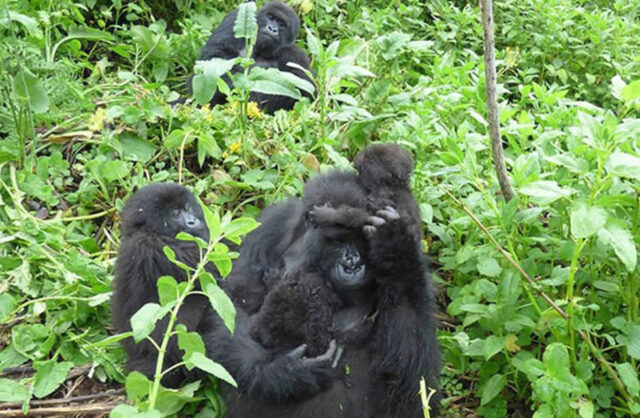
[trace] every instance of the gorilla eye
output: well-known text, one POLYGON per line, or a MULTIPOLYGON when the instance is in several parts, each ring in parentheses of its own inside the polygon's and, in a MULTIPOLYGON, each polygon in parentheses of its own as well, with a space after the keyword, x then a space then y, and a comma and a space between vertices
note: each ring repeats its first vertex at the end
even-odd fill
POLYGON ((179 209, 175 209, 172 211, 172 215, 174 218, 178 218, 180 215, 180 211, 179 209))
POLYGON ((274 17, 272 13, 268 13, 267 16, 268 19, 274 19, 274 17))

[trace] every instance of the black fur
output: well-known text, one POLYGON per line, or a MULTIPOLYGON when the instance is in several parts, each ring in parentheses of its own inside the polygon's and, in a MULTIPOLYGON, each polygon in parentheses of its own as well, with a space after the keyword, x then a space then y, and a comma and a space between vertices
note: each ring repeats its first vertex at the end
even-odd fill
MULTIPOLYGON (((299 32, 300 21, 294 10, 285 4, 278 1, 271 1, 263 6, 257 14, 258 33, 252 56, 255 61, 255 65, 265 68, 274 68, 291 73, 301 78, 311 82, 305 72, 287 65, 291 61, 311 72, 309 59, 304 51, 294 44, 299 32)), ((244 55, 245 40, 234 37, 233 27, 238 13, 237 9, 228 14, 213 32, 203 49, 199 60, 208 60, 215 57, 229 59, 244 55)), ((281 109, 292 109, 296 100, 289 97, 276 95, 268 95, 252 91, 250 100, 258 103, 260 109, 269 112, 281 109)), ((226 103, 226 97, 221 91, 216 91, 211 101, 211 106, 226 103)), ((235 66, 231 72, 243 71, 241 67, 235 66)), ((230 78, 225 75, 224 79, 227 84, 231 85, 230 78)), ((191 93, 191 77, 186 84, 191 93)), ((313 97, 303 90, 302 94, 306 97, 313 97)))
MULTIPOLYGON (((404 150, 389 146, 375 146, 364 149, 357 162, 359 173, 335 172, 318 176, 307 184, 302 201, 291 200, 266 210, 261 218, 262 225, 247 238, 238 263, 225 285, 232 297, 251 312, 252 334, 266 345, 288 349, 302 342, 306 343, 310 352, 322 352, 332 337, 344 350, 329 388, 309 398, 294 402, 276 404, 244 399, 240 402, 229 401, 231 416, 244 417, 259 409, 261 417, 292 416, 303 418, 316 417, 421 417, 418 387, 420 377, 425 377, 429 387, 438 388, 440 357, 435 331, 435 301, 420 245, 420 225, 416 223, 417 205, 407 186, 413 163, 404 150), (346 288, 330 274, 331 270, 344 259, 339 255, 346 247, 359 252, 366 276, 358 288, 346 288)), ((432 400, 432 407, 437 410, 438 396, 432 400)))
POLYGON ((409 153, 403 148, 395 144, 387 143, 370 145, 357 154, 354 160, 354 165, 358 172, 362 184, 369 194, 369 207, 382 207, 391 203, 401 215, 406 216, 411 223, 411 228, 414 232, 414 237, 419 242, 421 238, 421 220, 419 207, 410 189, 409 183, 414 164, 409 153))
MULTIPOLYGON (((117 258, 112 302, 113 322, 117 332, 130 332, 130 317, 145 304, 158 301, 156 282, 160 276, 169 275, 180 281, 186 279, 184 271, 169 261, 162 250, 165 245, 174 249, 178 260, 192 267, 199 261, 199 250, 194 243, 178 240, 174 237, 181 230, 208 240, 208 232, 205 226, 202 211, 194 197, 185 187, 171 183, 159 183, 142 188, 126 202, 122 215, 122 241, 117 258), (192 213, 198 222, 183 213, 192 213)), ((330 378, 331 357, 303 358, 304 351, 280 352, 267 350, 251 338, 248 332, 248 318, 241 308, 237 310, 236 329, 233 338, 206 298, 201 295, 190 295, 179 311, 179 321, 191 331, 198 331, 204 339, 209 357, 223 364, 239 383, 239 390, 226 389, 229 395, 241 400, 245 397, 279 402, 311 395, 322 389, 330 378)), ((153 377, 157 355, 155 347, 146 340, 136 345, 132 339, 126 339, 124 345, 129 357, 128 369, 140 371, 149 378, 153 377)), ((205 374, 179 367, 162 379, 163 386, 177 387, 182 381, 203 378, 205 374)), ((165 369, 181 361, 182 354, 177 345, 176 337, 172 337, 166 353, 165 369)), ((167 318, 158 323, 151 337, 159 344, 167 326, 167 318)), ((215 267, 211 265, 211 273, 215 274, 215 267)))
MULTIPOLYGON (((117 257, 113 287, 112 306, 114 328, 119 332, 131 331, 130 320, 131 316, 146 303, 159 303, 156 284, 158 278, 164 275, 169 275, 180 281, 186 280, 185 272, 168 260, 163 251, 164 246, 172 247, 178 260, 193 267, 199 262, 199 251, 195 243, 175 239, 177 232, 184 231, 208 240, 208 232, 205 225, 201 208, 193 195, 185 187, 171 183, 159 183, 144 187, 134 194, 126 203, 121 216, 122 226, 122 240, 117 257), (185 225, 175 225, 171 211, 184 209, 188 203, 193 214, 201 223, 194 229, 190 229, 185 225)), ((153 379, 158 351, 146 340, 137 344, 130 338, 123 341, 124 347, 129 357, 128 371, 136 370, 153 379)), ((199 295, 194 295, 189 297, 179 314, 179 322, 185 325, 189 331, 206 331, 208 318, 214 316, 207 299, 199 295)), ((165 368, 181 361, 182 355, 177 345, 176 338, 172 338, 167 350, 165 368)), ((175 387, 188 377, 186 368, 176 369, 163 379, 163 385, 175 387)), ((158 322, 151 338, 159 344, 168 324, 168 318, 158 322)))

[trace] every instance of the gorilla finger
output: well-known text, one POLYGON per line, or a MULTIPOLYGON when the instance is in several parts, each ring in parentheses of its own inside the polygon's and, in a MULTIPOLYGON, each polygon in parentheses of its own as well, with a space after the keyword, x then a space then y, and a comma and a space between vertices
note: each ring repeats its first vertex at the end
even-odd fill
POLYGON ((303 344, 292 350, 286 354, 286 357, 296 360, 302 358, 304 354, 305 354, 307 349, 307 344, 303 344))
MULTIPOLYGON (((383 226, 386 222, 386 221, 383 217, 375 216, 370 216, 367 218, 367 222, 372 225, 376 227, 383 226)), ((383 211, 378 211, 377 214, 381 214, 379 213, 383 211)))
POLYGON ((336 368, 342 355, 344 351, 343 347, 338 347, 336 351, 336 356, 335 354, 334 360, 331 366, 334 370, 336 368))
POLYGON ((364 226, 363 227, 363 232, 367 237, 371 237, 375 234, 377 230, 374 226, 370 225, 366 225, 364 226))
POLYGON ((335 340, 331 340, 328 349, 322 354, 318 356, 311 358, 307 358, 303 359, 304 364, 310 366, 314 366, 319 365, 325 363, 329 363, 332 359, 335 352, 337 348, 337 344, 335 340))
POLYGON ((382 217, 386 220, 396 220, 400 218, 400 216, 396 209, 390 206, 386 206, 385 208, 377 211, 376 214, 382 217))

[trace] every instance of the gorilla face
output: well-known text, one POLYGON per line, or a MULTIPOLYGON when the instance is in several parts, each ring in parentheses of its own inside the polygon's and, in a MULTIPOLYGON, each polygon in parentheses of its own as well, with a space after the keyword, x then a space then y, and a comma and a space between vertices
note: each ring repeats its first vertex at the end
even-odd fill
POLYGON ((367 243, 362 231, 347 228, 337 225, 319 225, 308 230, 304 237, 305 245, 304 256, 307 260, 307 264, 314 270, 330 280, 332 286, 338 290, 353 290, 363 288, 370 282, 366 264, 367 243))
POLYGON ((185 232, 208 241, 209 234, 201 207, 193 195, 183 186, 172 183, 158 183, 146 187, 140 190, 131 198, 127 202, 123 211, 123 234, 126 236, 142 229, 167 237, 173 238, 180 232, 185 232))
POLYGON ((293 10, 288 6, 279 2, 274 1, 266 4, 259 12, 257 18, 259 27, 256 44, 256 55, 261 57, 268 56, 267 51, 274 53, 280 46, 292 44, 297 37, 300 23, 299 19, 293 10))

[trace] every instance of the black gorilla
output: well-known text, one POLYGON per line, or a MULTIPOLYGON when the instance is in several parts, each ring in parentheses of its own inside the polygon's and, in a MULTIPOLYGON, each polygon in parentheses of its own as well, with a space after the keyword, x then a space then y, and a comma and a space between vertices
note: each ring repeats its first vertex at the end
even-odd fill
MULTIPOLYGON (((289 61, 295 63, 307 70, 311 71, 309 59, 303 51, 293 43, 297 38, 300 26, 300 21, 294 10, 285 4, 277 1, 271 1, 263 6, 257 14, 258 32, 252 55, 256 65, 265 68, 274 68, 291 73, 307 81, 311 81, 304 71, 288 65, 289 61)), ((238 13, 237 9, 228 14, 213 32, 203 49, 199 60, 207 60, 214 58, 230 59, 245 55, 245 40, 235 38, 233 28, 238 13)), ((252 92, 249 100, 257 102, 260 108, 268 112, 272 112, 279 109, 292 109, 296 100, 290 97, 252 92)), ((216 91, 211 101, 212 106, 226 102, 226 97, 220 91, 216 91)), ((231 71, 236 72, 243 70, 238 66, 231 71)), ((312 98, 306 91, 301 93, 307 97, 312 98)), ((191 77, 187 83, 191 92, 191 77)), ((225 83, 230 84, 229 78, 225 76, 225 83)))
MULTIPOLYGON (((195 198, 185 187, 171 183, 151 184, 137 192, 126 203, 122 213, 122 240, 115 267, 115 276, 112 300, 113 324, 118 333, 131 331, 130 318, 137 310, 147 303, 158 302, 156 282, 160 276, 169 275, 178 280, 185 280, 185 272, 168 260, 163 251, 163 246, 169 246, 175 251, 177 259, 193 267, 199 262, 199 251, 195 243, 175 239, 176 234, 182 231, 208 240, 208 230, 203 220, 202 210, 195 198)), ((129 357, 128 371, 137 370, 152 379, 157 357, 157 349, 146 340, 136 345, 132 339, 125 339, 123 345, 129 357)), ((187 326, 190 331, 203 331, 202 327, 206 322, 203 316, 213 314, 205 308, 210 304, 205 296, 192 295, 179 313, 179 321, 187 326)), ((167 350, 165 368, 181 361, 182 357, 174 337, 167 350)), ((174 387, 187 377, 185 368, 175 370, 163 379, 163 384, 174 387)), ((160 343, 168 322, 166 318, 158 323, 150 338, 160 343)))
MULTIPOLYGON (((146 186, 135 193, 126 203, 122 213, 122 240, 116 263, 112 305, 114 327, 119 332, 131 331, 130 320, 132 315, 146 303, 158 302, 156 283, 159 276, 170 275, 180 281, 186 279, 184 271, 169 261, 162 250, 165 245, 175 250, 177 260, 193 267, 199 262, 200 251, 194 243, 175 239, 176 233, 183 231, 207 240, 209 238, 202 211, 194 196, 185 187, 172 183, 160 183, 146 186)), ((237 312, 235 333, 232 338, 205 296, 191 294, 179 311, 178 320, 190 331, 198 331, 204 339, 209 357, 223 364, 240 385, 235 397, 279 401, 304 397, 321 390, 329 380, 334 346, 330 346, 326 353, 314 358, 304 358, 305 347, 298 347, 288 352, 276 352, 267 350, 249 336, 247 315, 239 308, 237 312)), ((128 338, 123 344, 129 356, 128 369, 138 371, 152 379, 157 358, 156 348, 147 340, 136 344, 128 338)), ((185 381, 204 377, 200 372, 177 368, 164 377, 162 383, 166 386, 174 387, 185 381)), ((166 352, 165 369, 181 361, 182 355, 173 336, 166 352)), ((167 318, 158 323, 151 337, 159 343, 167 325, 167 318)), ((211 266, 211 273, 215 275, 215 267, 211 266)))
MULTIPOLYGON (((250 416, 252 410, 259 410, 262 417, 282 416, 309 417, 416 417, 421 415, 418 388, 420 378, 425 377, 429 387, 438 388, 440 362, 433 315, 435 301, 419 241, 420 225, 416 224, 415 199, 406 195, 391 182, 397 175, 411 172, 412 164, 404 167, 404 155, 391 145, 365 149, 358 160, 359 173, 334 172, 316 177, 306 185, 302 201, 293 199, 266 210, 260 218, 262 225, 245 240, 240 257, 225 286, 234 301, 251 313, 252 334, 267 346, 287 350, 303 341, 311 351, 323 351, 333 337, 344 351, 339 359, 333 381, 329 388, 305 400, 281 404, 227 400, 237 417, 250 416), (384 158, 363 157, 370 153, 384 158)), ((432 408, 437 409, 439 398, 432 399, 432 408)), ((408 190, 406 180, 398 184, 408 190)))

